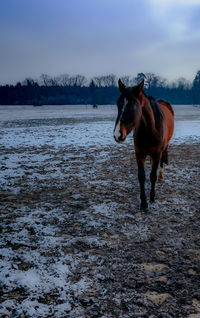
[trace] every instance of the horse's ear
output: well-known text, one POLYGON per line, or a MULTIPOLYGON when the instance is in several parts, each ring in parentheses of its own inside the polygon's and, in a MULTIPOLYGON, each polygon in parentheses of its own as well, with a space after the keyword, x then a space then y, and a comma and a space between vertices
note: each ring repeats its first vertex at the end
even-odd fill
POLYGON ((144 84, 144 78, 137 87, 138 92, 141 92, 143 88, 144 84))
POLYGON ((120 78, 119 78, 118 83, 119 89, 122 93, 125 89, 125 86, 122 82, 120 78))

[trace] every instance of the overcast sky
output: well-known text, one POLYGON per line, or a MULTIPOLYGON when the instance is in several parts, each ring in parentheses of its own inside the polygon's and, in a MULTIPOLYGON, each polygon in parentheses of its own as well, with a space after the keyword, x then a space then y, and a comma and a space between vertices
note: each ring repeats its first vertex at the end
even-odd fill
POLYGON ((152 72, 166 78, 171 82, 182 76, 192 81, 200 65, 200 0, 1 0, 0 5, 0 84, 13 83, 23 80, 27 77, 38 78, 43 72, 52 76, 60 75, 64 73, 84 75, 89 78, 93 76, 110 74, 135 76, 139 72, 152 72))

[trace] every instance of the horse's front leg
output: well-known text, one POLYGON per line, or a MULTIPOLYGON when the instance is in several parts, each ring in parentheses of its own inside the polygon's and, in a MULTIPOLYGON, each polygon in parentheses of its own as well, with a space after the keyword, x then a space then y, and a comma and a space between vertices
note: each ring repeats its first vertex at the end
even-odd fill
POLYGON ((155 184, 157 180, 157 170, 159 165, 160 159, 160 157, 157 157, 152 159, 152 167, 150 175, 151 186, 150 197, 150 201, 151 203, 154 202, 155 194, 155 184))
POLYGON ((146 157, 141 157, 138 155, 136 155, 138 168, 138 178, 140 185, 140 194, 141 204, 140 208, 143 210, 147 210, 148 208, 147 199, 146 201, 145 186, 145 161, 146 157))

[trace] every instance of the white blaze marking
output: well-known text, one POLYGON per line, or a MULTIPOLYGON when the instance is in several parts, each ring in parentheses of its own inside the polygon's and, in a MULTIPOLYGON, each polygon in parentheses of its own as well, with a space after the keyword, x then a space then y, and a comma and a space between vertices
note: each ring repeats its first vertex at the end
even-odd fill
POLYGON ((118 139, 119 138, 121 133, 120 132, 120 118, 115 128, 114 132, 114 136, 116 139, 117 141, 118 139))
POLYGON ((120 117, 116 126, 114 130, 114 136, 116 140, 118 140, 121 134, 120 131, 120 122, 126 107, 127 103, 127 99, 125 97, 124 102, 124 103, 120 117))

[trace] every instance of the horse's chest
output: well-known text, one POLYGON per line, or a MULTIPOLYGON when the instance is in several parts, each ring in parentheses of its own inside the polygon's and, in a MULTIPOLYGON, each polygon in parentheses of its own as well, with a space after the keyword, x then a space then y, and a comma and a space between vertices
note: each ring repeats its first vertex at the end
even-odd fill
POLYGON ((160 138, 158 138, 154 135, 150 133, 138 133, 134 135, 134 141, 135 147, 139 150, 143 151, 144 148, 146 150, 144 151, 148 154, 154 153, 155 151, 158 147, 159 144, 160 146, 160 140, 157 140, 160 138))
POLYGON ((156 146, 158 142, 158 141, 156 137, 156 136, 151 133, 139 133, 134 135, 134 140, 137 145, 148 146, 146 147, 151 146, 156 146))

